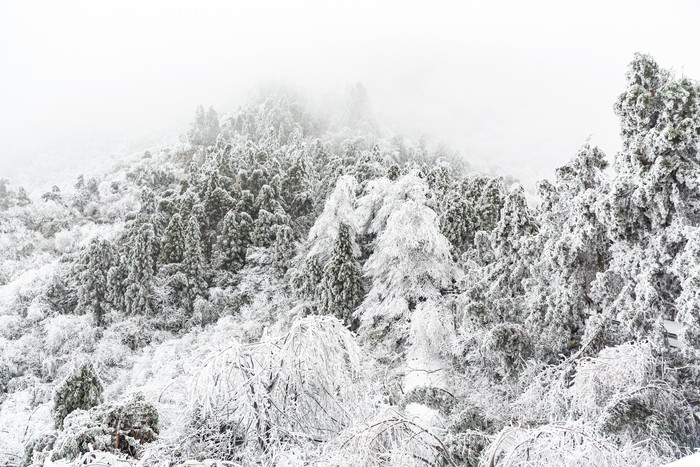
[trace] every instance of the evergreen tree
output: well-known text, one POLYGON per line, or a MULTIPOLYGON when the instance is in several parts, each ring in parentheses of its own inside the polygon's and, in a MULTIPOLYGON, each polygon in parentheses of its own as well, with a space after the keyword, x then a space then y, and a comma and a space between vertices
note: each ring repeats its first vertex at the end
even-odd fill
POLYGON ((291 284, 296 296, 313 302, 319 301, 321 289, 318 285, 322 283, 324 269, 318 255, 305 259, 302 266, 293 270, 291 274, 291 284))
POLYGON ((441 231, 450 242, 453 248, 453 256, 457 259, 465 252, 472 243, 478 222, 475 210, 470 200, 455 190, 450 190, 446 196, 442 211, 443 211, 440 221, 441 227, 441 231))
POLYGON ((152 281, 154 272, 152 247, 154 236, 153 226, 149 223, 144 223, 140 227, 136 236, 133 241, 133 245, 130 251, 128 274, 126 281, 127 285, 125 293, 125 303, 126 313, 131 315, 138 314, 144 315, 152 312, 151 300, 152 292, 152 281))
POLYGON ((353 253, 353 243, 349 226, 344 223, 340 223, 338 234, 331 257, 323 272, 321 284, 321 295, 320 312, 324 314, 332 314, 344 321, 347 326, 351 324, 354 311, 361 301, 362 297, 362 274, 360 265, 355 259, 353 253))
POLYGON ((216 249, 218 254, 218 258, 221 267, 225 270, 234 272, 242 268, 245 263, 246 250, 251 243, 251 236, 254 223, 250 216, 246 212, 240 213, 232 210, 227 213, 222 224, 222 231, 217 240, 217 244, 216 249))
POLYGON ((108 292, 107 297, 112 306, 118 311, 125 312, 126 308, 126 302, 125 298, 127 287, 127 281, 129 270, 129 265, 128 258, 121 252, 117 252, 114 256, 112 264, 107 274, 107 286, 108 292))
POLYGON ((251 239, 254 246, 261 247, 265 247, 269 246, 274 242, 275 236, 274 228, 275 222, 275 218, 273 214, 268 211, 263 209, 258 212, 258 216, 254 223, 253 232, 252 230, 251 239))
POLYGON ((54 394, 54 403, 52 409, 52 414, 54 418, 55 428, 59 429, 63 427, 63 423, 67 415, 78 409, 87 410, 98 405, 103 402, 103 387, 97 375, 91 362, 88 361, 83 364, 58 386, 54 394))
MULTIPOLYGON (((402 204, 390 215, 385 228, 378 239, 374 252, 364 265, 364 272, 372 281, 372 287, 356 313, 360 320, 361 330, 367 335, 384 336, 385 344, 392 348, 401 347, 408 337, 411 317, 418 304, 428 302, 431 307, 442 309, 442 291, 453 286, 453 282, 457 277, 457 271, 451 258, 449 241, 440 233, 436 212, 411 200, 402 204)), ((440 319, 448 320, 448 314, 440 314, 440 319)))
POLYGON ((256 209, 259 213, 262 209, 270 213, 274 213, 282 209, 281 205, 277 200, 275 190, 271 186, 266 184, 262 186, 259 192, 258 196, 256 200, 256 209))
POLYGON ((209 146, 215 143, 220 131, 220 128, 218 115, 211 106, 206 112, 203 106, 199 105, 196 110, 195 114, 195 118, 188 133, 189 140, 192 144, 199 145, 209 146))
POLYGON ((204 275, 204 256, 202 250, 200 231, 200 226, 195 216, 191 216, 188 221, 187 228, 185 234, 185 247, 182 264, 182 270, 188 281, 187 293, 189 301, 188 304, 191 312, 194 304, 194 300, 203 294, 207 286, 204 275))
POLYGON ((112 264, 112 249, 111 244, 107 241, 94 238, 90 243, 82 259, 83 266, 83 270, 80 275, 80 284, 78 296, 78 311, 92 311, 95 319, 95 323, 99 326, 104 325, 104 316, 107 310, 108 304, 108 282, 107 278, 109 270, 112 264))
POLYGON ((608 269, 595 283, 594 298, 609 315, 621 322, 623 327, 635 338, 644 338, 653 334, 663 340, 659 323, 662 319, 674 319, 678 307, 676 302, 684 293, 684 283, 689 284, 683 272, 673 268, 674 260, 686 247, 691 229, 700 225, 700 157, 700 85, 685 78, 676 81, 669 71, 661 69, 651 57, 636 54, 627 73, 628 86, 617 102, 615 110, 620 119, 623 149, 615 158, 615 174, 606 207, 609 218, 609 233, 613 243, 608 269))
POLYGON ((275 239, 273 246, 273 264, 277 270, 283 274, 288 270, 291 264, 291 261, 295 254, 295 238, 294 233, 291 227, 287 225, 279 225, 276 230, 275 239))
POLYGON ((529 323, 533 334, 539 340, 540 348, 554 356, 567 352, 567 348, 574 348, 584 330, 584 324, 590 315, 600 311, 595 307, 590 295, 592 282, 596 279, 596 275, 605 271, 605 263, 609 246, 606 233, 606 226, 600 214, 600 200, 604 198, 607 186, 603 171, 607 165, 604 154, 598 149, 585 144, 570 163, 556 170, 556 184, 543 184, 540 194, 542 200, 539 217, 540 228, 535 240, 538 253, 532 260, 530 269, 532 277, 527 288, 528 304, 530 311, 529 323))
POLYGON ((172 217, 166 229, 161 241, 161 246, 158 264, 163 265, 182 262, 185 248, 183 227, 182 223, 182 219, 179 213, 175 213, 172 217))
POLYGON ((479 220, 478 230, 490 231, 494 229, 500 218, 500 214, 504 204, 506 195, 502 178, 494 178, 487 182, 480 197, 478 202, 475 207, 477 216, 479 220))

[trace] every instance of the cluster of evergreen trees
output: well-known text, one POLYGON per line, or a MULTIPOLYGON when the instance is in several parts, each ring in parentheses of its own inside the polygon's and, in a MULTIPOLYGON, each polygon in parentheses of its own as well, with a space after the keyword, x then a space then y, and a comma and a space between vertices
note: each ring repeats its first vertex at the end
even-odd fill
MULTIPOLYGON (((251 268, 262 268, 312 313, 333 315, 360 336, 371 351, 429 372, 436 365, 459 373, 477 365, 494 382, 514 381, 530 365, 555 365, 584 351, 591 356, 611 346, 648 340, 671 369, 699 361, 700 333, 700 86, 687 78, 676 79, 646 55, 636 55, 627 73, 627 88, 614 106, 622 125, 623 148, 609 173, 605 154, 588 143, 550 180, 540 183, 538 208, 528 206, 523 188, 501 178, 469 174, 464 164, 443 150, 428 151, 423 144, 410 145, 400 138, 385 138, 356 101, 330 133, 329 123, 312 117, 289 95, 276 95, 256 102, 225 118, 199 107, 189 137, 190 149, 170 158, 185 169, 185 176, 161 175, 140 182, 140 208, 128 221, 121 239, 115 244, 95 238, 84 251, 77 267, 79 282, 76 312, 94 314, 96 325, 103 326, 122 314, 154 318, 173 311, 178 319, 164 322, 172 330, 197 321, 196 302, 208 299, 212 288, 234 289, 251 268), (668 320, 683 324, 682 349, 671 349, 665 334, 668 320), (360 137, 338 124, 349 121, 369 132, 360 137), (478 361, 472 349, 484 349, 478 361)), ((700 400, 700 371, 691 366, 678 381, 680 394, 687 400, 700 400)), ((93 182, 79 180, 80 210, 99 197, 93 182)), ((688 438, 676 438, 681 450, 690 447, 688 438)), ((641 411, 628 414, 630 427, 636 418, 641 411)), ((436 378, 426 384, 442 385, 436 378)))

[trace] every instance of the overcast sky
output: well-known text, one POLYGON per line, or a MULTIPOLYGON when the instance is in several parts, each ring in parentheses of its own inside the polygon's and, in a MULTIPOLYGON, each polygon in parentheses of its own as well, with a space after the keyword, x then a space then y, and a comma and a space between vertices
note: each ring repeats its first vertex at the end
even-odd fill
POLYGON ((661 65, 700 79, 700 55, 697 50, 700 8, 691 1, 619 2, 515 2, 308 1, 182 2, 178 1, 46 2, 0 0, 0 175, 23 181, 49 180, 57 168, 78 174, 87 161, 102 162, 120 151, 144 149, 186 130, 197 104, 213 105, 221 111, 230 110, 259 84, 288 83, 320 94, 364 82, 375 108, 407 131, 423 132, 446 141, 474 162, 498 165, 526 181, 545 176, 572 156, 588 135, 611 156, 619 148, 618 127, 611 105, 624 86, 624 71, 635 50, 652 54, 661 65))

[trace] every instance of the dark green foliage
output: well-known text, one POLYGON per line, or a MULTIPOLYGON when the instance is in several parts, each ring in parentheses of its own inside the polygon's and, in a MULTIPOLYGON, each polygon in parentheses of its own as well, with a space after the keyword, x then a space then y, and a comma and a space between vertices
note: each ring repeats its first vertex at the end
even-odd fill
MULTIPOLYGON (((141 393, 135 393, 123 402, 107 403, 89 409, 77 410, 65 418, 63 430, 56 435, 53 443, 40 439, 32 445, 30 458, 44 458, 48 456, 51 461, 66 460, 74 460, 84 453, 94 450, 125 454, 132 458, 138 458, 142 454, 144 445, 157 439, 159 432, 159 416, 154 406, 146 401, 141 393)), ((34 465, 38 465, 35 459, 34 465)))
POLYGON ((487 350, 491 356, 496 358, 501 368, 507 376, 514 376, 524 367, 525 363, 532 354, 532 344, 531 339, 524 327, 518 324, 512 323, 503 323, 495 326, 491 329, 489 338, 487 341, 487 350))
POLYGON ((353 256, 352 239, 348 224, 341 223, 330 260, 324 269, 321 283, 320 312, 326 314, 332 314, 342 320, 349 326, 352 322, 353 312, 362 300, 363 291, 362 280, 362 271, 360 266, 353 256))
POLYGON ((273 214, 266 210, 259 210, 257 219, 255 220, 253 230, 251 234, 251 239, 254 246, 261 247, 266 247, 271 245, 275 238, 274 226, 275 224, 275 218, 273 214))
POLYGON ((185 249, 182 264, 182 271, 187 279, 187 287, 188 307, 191 311, 196 297, 201 296, 206 289, 207 285, 204 275, 204 256, 202 250, 202 244, 200 236, 200 226, 195 216, 191 216, 188 222, 185 237, 185 249))
POLYGON ((323 278, 324 269, 317 254, 316 256, 306 259, 301 267, 293 271, 291 279, 291 284, 296 296, 309 300, 315 301, 319 299, 321 289, 319 286, 323 278))
POLYGON ((182 262, 184 254, 185 243, 184 240, 184 229, 182 223, 182 219, 179 213, 175 213, 169 223, 162 238, 159 258, 158 263, 162 265, 182 262))
POLYGON ((126 313, 131 315, 136 314, 146 315, 152 313, 151 295, 152 297, 152 281, 154 272, 152 247, 154 236, 153 226, 149 223, 144 223, 139 229, 130 252, 128 267, 128 275, 126 281, 127 285, 125 293, 125 303, 126 313))
POLYGON ((52 409, 52 413, 56 428, 61 428, 67 415, 78 409, 87 410, 101 403, 103 399, 103 387, 92 365, 89 361, 83 364, 62 383, 58 387, 54 395, 54 403, 52 409))
POLYGON ((241 213, 231 210, 226 215, 223 221, 221 233, 218 237, 216 246, 217 260, 220 267, 225 270, 234 272, 241 268, 245 263, 245 259, 247 247, 251 244, 251 237, 253 225, 253 221, 247 213, 241 213))
POLYGON ((98 326, 104 325, 104 316, 109 303, 108 274, 109 270, 112 266, 113 259, 113 252, 111 244, 108 241, 95 238, 90 243, 81 261, 83 264, 83 270, 80 275, 80 285, 78 295, 78 312, 87 312, 91 311, 94 314, 95 322, 98 326))
POLYGON ((443 213, 440 219, 440 225, 442 234, 449 240, 453 248, 453 256, 458 259, 471 246, 478 224, 478 220, 476 216, 476 212, 470 200, 462 195, 458 191, 452 190, 446 195, 443 207, 443 213))

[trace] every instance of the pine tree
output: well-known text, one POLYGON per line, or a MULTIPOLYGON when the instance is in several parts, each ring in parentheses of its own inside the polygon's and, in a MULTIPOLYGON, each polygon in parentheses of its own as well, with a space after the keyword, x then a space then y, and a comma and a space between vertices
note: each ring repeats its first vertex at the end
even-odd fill
POLYGON ((188 221, 187 228, 185 234, 185 247, 182 264, 182 270, 187 278, 188 283, 187 292, 190 310, 191 312, 195 299, 203 294, 206 289, 206 283, 204 275, 204 256, 202 251, 202 247, 200 233, 200 226, 195 216, 191 216, 188 221))
POLYGON ((362 299, 362 274, 360 265, 353 256, 353 243, 349 226, 344 223, 340 223, 338 234, 331 257, 323 272, 321 284, 321 295, 320 312, 324 314, 332 314, 344 321, 347 325, 351 325, 354 311, 362 299))
POLYGON ((112 258, 113 254, 111 244, 107 241, 94 238, 90 243, 82 261, 83 265, 83 270, 80 275, 80 284, 78 296, 78 310, 83 311, 92 311, 94 316, 96 325, 100 326, 104 324, 104 317, 108 303, 108 282, 107 278, 109 269, 112 265, 112 258))
POLYGON ((442 211, 443 211, 440 221, 441 227, 441 231, 450 242, 453 248, 453 256, 457 259, 466 251, 472 243, 478 222, 475 210, 470 200, 455 190, 450 190, 446 196, 442 211))
POLYGON ((500 218, 501 210, 505 202, 506 194, 502 178, 494 178, 487 182, 480 197, 478 202, 475 207, 477 216, 479 220, 478 230, 490 231, 494 229, 500 218))
POLYGON ((288 270, 291 264, 291 261, 295 254, 295 238, 294 233, 291 227, 287 225, 279 225, 276 230, 275 239, 273 246, 273 264, 278 271, 283 274, 288 270))
POLYGON ((294 292, 297 297, 313 302, 320 300, 320 293, 321 289, 318 285, 322 282, 324 269, 318 255, 306 259, 301 267, 293 269, 291 275, 291 284, 294 292))
POLYGON ((126 280, 127 285, 125 295, 125 303, 126 313, 130 315, 138 314, 143 315, 152 313, 151 299, 152 293, 152 281, 154 272, 152 247, 154 236, 153 226, 149 223, 143 223, 139 229, 130 252, 128 271, 128 276, 126 280))
POLYGON ((622 323, 622 327, 634 338, 645 338, 653 334, 663 339, 658 323, 664 319, 674 319, 678 308, 676 302, 684 293, 684 284, 690 284, 683 271, 673 268, 674 259, 685 249, 694 228, 700 225, 700 185, 697 181, 700 176, 700 85, 684 78, 677 81, 669 71, 661 69, 651 57, 637 54, 627 70, 627 88, 618 99, 615 110, 620 119, 623 147, 614 160, 615 175, 605 207, 609 218, 609 235, 613 242, 608 270, 595 283, 594 298, 608 314, 622 323))
POLYGON ((222 223, 222 229, 221 233, 218 237, 215 249, 219 265, 222 269, 233 272, 237 271, 244 265, 247 247, 251 244, 250 236, 253 225, 253 221, 247 213, 238 214, 233 209, 226 214, 222 223))
POLYGON ((114 256, 112 264, 107 274, 107 287, 108 291, 107 296, 110 303, 117 311, 125 312, 126 308, 126 302, 125 298, 127 287, 127 281, 129 270, 129 265, 128 258, 121 252, 117 252, 114 256))
POLYGON ((436 213, 432 209, 411 200, 403 203, 390 215, 385 228, 379 237, 374 251, 364 266, 364 272, 372 280, 372 287, 356 313, 360 320, 361 329, 365 335, 384 336, 385 343, 391 348, 400 347, 407 339, 412 314, 419 303, 429 302, 432 307, 442 309, 442 291, 453 286, 453 282, 457 277, 457 271, 451 258, 449 242, 440 232, 436 213))
POLYGON ((596 279, 597 274, 605 271, 605 262, 609 250, 605 221, 601 218, 600 200, 605 198, 607 185, 603 171, 607 165, 604 154, 587 143, 567 165, 557 169, 555 184, 543 184, 540 193, 542 200, 538 217, 540 228, 535 240, 537 252, 529 265, 532 277, 526 291, 530 315, 528 320, 533 334, 539 342, 539 348, 555 357, 561 353, 567 353, 567 347, 573 349, 584 331, 584 324, 590 315, 600 311, 595 307, 590 295, 592 282, 596 279))
POLYGON ((182 219, 179 213, 175 213, 172 217, 168 225, 162 238, 158 264, 163 265, 182 262, 184 253, 184 235, 182 219))
POLYGON ((88 361, 83 364, 58 386, 54 395, 54 403, 52 409, 52 413, 55 423, 55 428, 59 429, 63 427, 63 423, 67 415, 78 409, 87 410, 98 405, 103 402, 103 387, 97 375, 91 362, 88 361))
POLYGON ((279 202, 276 198, 276 194, 274 189, 269 185, 266 184, 261 187, 258 196, 256 200, 256 209, 259 213, 262 209, 270 213, 274 213, 282 209, 282 208, 279 202))
POLYGON ((275 219, 273 214, 268 211, 263 209, 258 212, 258 216, 254 223, 254 227, 251 236, 252 243, 258 247, 268 247, 273 243, 275 238, 274 231, 275 219))

